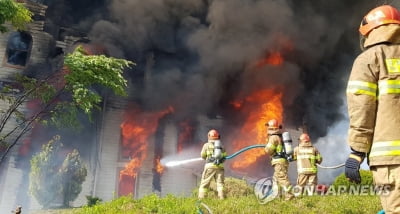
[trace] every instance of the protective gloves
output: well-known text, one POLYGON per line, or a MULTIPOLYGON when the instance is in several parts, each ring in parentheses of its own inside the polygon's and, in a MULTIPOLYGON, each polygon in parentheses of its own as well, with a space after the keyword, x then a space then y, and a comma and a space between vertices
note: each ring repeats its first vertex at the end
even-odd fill
POLYGON ((208 162, 206 163, 211 163, 216 161, 216 158, 214 157, 208 157, 206 161, 208 162))
POLYGON ((352 150, 352 151, 349 156, 345 163, 345 173, 346 179, 347 177, 350 182, 360 183, 361 181, 361 179, 359 171, 360 165, 363 161, 365 157, 365 153, 363 153, 352 150))
POLYGON ((223 157, 219 159, 216 159, 214 163, 218 165, 219 164, 223 163, 226 159, 227 158, 223 157))

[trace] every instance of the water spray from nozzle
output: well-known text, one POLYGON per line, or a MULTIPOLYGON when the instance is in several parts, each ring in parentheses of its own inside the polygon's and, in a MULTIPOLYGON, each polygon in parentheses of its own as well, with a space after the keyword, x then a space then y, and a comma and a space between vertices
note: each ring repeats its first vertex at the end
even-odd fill
POLYGON ((164 164, 167 167, 173 167, 178 166, 192 162, 203 160, 202 158, 191 158, 193 159, 189 159, 177 161, 169 161, 164 164))
MULTIPOLYGON (((190 159, 181 160, 173 161, 168 161, 164 163, 163 162, 165 161, 161 160, 161 162, 162 164, 167 167, 173 167, 178 166, 189 163, 197 161, 204 160, 201 158, 192 158, 190 159)), ((235 157, 241 153, 250 149, 258 148, 262 148, 266 146, 262 144, 258 144, 256 145, 252 145, 244 148, 224 158, 226 159, 230 159, 235 157)))

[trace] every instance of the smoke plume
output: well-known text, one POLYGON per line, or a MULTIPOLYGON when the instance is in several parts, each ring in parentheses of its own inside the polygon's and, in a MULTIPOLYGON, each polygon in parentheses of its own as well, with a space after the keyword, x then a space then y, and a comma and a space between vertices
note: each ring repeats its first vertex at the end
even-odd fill
MULTIPOLYGON (((359 23, 365 13, 375 6, 384 3, 376 1, 367 3, 362 1, 349 2, 308 0, 302 1, 225 0, 190 0, 186 1, 170 0, 127 1, 113 0, 107 7, 108 16, 93 23, 89 34, 92 40, 105 44, 112 55, 129 59, 135 61, 138 65, 134 70, 129 72, 131 80, 131 90, 140 92, 135 95, 145 109, 160 109, 170 106, 175 107, 175 118, 194 118, 198 115, 218 115, 223 117, 228 124, 241 123, 231 112, 230 101, 243 97, 257 90, 278 88, 283 93, 284 123, 291 127, 300 127, 305 125, 313 140, 326 137, 333 126, 341 126, 336 134, 346 141, 347 117, 343 110, 346 84, 353 60, 359 52, 358 29, 359 23), (279 53, 283 60, 279 66, 270 63, 260 64, 260 61, 274 54, 279 53)), ((333 146, 345 152, 347 143, 337 144, 333 141, 324 139, 316 141, 322 151, 333 146)))
POLYGON ((176 113, 184 117, 193 117, 197 114, 222 114, 229 109, 227 102, 256 90, 279 87, 283 88, 285 123, 296 127, 306 123, 312 136, 319 137, 326 136, 329 126, 345 117, 338 109, 343 103, 344 89, 352 61, 358 52, 358 41, 357 28, 363 14, 370 8, 377 4, 361 2, 349 4, 335 1, 322 2, 316 1, 284 1, 230 0, 206 1, 198 0, 182 1, 170 0, 128 1, 114 0, 108 5, 109 19, 103 19, 93 23, 90 33, 91 39, 106 44, 113 56, 122 56, 138 63, 134 71, 131 71, 132 87, 140 90, 139 98, 146 108, 159 109, 171 105, 177 109, 176 113), (274 52, 279 52, 283 58, 282 66, 266 65, 255 69, 253 64, 274 52), (137 82, 142 79, 147 75, 151 76, 144 85, 137 82), (355 13, 354 8, 360 8, 355 13))

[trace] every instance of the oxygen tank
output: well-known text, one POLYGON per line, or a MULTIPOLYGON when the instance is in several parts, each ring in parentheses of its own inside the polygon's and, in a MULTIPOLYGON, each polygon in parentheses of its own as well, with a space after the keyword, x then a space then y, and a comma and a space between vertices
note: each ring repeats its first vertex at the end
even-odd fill
POLYGON ((216 160, 220 160, 222 157, 222 145, 220 140, 215 140, 214 143, 214 152, 213 156, 216 160))
POLYGON ((292 139, 289 132, 283 132, 282 134, 282 138, 284 143, 284 147, 287 159, 290 161, 292 160, 293 156, 293 150, 292 139))

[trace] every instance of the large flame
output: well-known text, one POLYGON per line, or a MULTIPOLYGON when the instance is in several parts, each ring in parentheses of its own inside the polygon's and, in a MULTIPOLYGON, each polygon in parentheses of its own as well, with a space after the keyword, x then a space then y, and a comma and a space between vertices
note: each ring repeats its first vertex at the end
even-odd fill
MULTIPOLYGON (((232 103, 242 103, 240 110, 243 113, 247 115, 245 119, 244 124, 240 129, 239 134, 233 142, 234 149, 236 151, 250 145, 265 143, 267 137, 265 124, 271 119, 277 119, 278 121, 282 121, 283 110, 281 101, 282 93, 277 90, 271 89, 265 89, 252 93, 241 101, 236 101, 232 103)), ((232 169, 244 169, 256 162, 257 158, 265 154, 264 149, 252 149, 235 158, 232 164, 232 169)))
POLYGON ((122 144, 122 157, 130 159, 130 162, 126 164, 125 168, 120 172, 120 176, 125 175, 133 177, 136 177, 137 172, 146 156, 148 145, 148 141, 150 137, 154 135, 155 131, 157 130, 159 119, 173 111, 171 107, 167 109, 159 112, 142 112, 137 108, 132 108, 126 112, 125 121, 121 124, 122 144))

